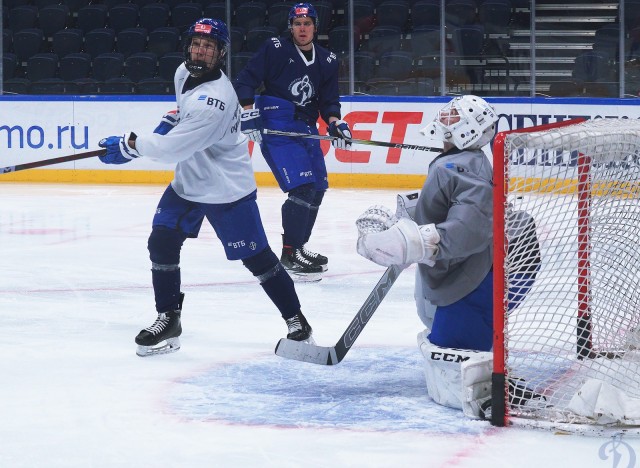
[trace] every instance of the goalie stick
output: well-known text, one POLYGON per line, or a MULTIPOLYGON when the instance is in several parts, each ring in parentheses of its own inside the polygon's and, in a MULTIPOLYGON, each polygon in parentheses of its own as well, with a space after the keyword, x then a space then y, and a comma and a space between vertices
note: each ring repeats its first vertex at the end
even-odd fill
POLYGON ((106 150, 102 149, 99 150, 87 152, 66 156, 17 165, 14 166, 0 167, 0 174, 9 173, 29 169, 51 165, 98 156, 106 155, 106 150))
POLYGON ((388 267, 367 298, 335 346, 331 347, 319 346, 305 342, 296 341, 284 338, 280 339, 275 349, 275 354, 281 357, 321 365, 335 365, 341 362, 392 286, 403 269, 398 265, 388 267))
MULTIPOLYGON (((404 149, 441 153, 443 149, 439 148, 408 144, 377 141, 371 140, 351 139, 350 142, 357 144, 370 145, 404 149)), ((278 130, 264 129, 264 134, 269 134, 283 136, 298 137, 321 140, 327 140, 332 141, 340 138, 328 135, 321 135, 301 133, 281 131, 278 130)))

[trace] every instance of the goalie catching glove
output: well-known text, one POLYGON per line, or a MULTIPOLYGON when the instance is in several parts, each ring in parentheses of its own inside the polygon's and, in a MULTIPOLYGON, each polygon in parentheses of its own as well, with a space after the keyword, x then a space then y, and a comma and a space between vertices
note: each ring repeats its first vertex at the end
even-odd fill
POLYGON ((413 221, 407 218, 398 219, 388 208, 381 206, 372 206, 363 213, 356 221, 359 232, 357 251, 360 255, 380 265, 387 267, 393 265, 407 265, 413 263, 423 263, 433 267, 437 255, 440 238, 434 224, 419 226, 413 221))

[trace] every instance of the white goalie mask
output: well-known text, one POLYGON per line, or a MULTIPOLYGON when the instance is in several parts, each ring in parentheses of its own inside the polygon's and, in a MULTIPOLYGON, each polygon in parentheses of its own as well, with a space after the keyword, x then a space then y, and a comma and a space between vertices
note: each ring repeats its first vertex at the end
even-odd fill
POLYGON ((434 121, 420 131, 431 140, 438 142, 447 142, 460 149, 478 149, 489 143, 495 134, 498 116, 494 108, 483 99, 473 95, 466 95, 455 98, 439 111, 434 121))

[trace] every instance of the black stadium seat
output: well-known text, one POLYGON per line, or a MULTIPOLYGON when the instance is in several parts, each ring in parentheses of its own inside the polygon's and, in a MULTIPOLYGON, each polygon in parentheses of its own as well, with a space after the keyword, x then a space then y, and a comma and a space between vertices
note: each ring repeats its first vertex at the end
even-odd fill
POLYGON ((291 8, 291 4, 286 2, 278 2, 271 4, 268 8, 268 25, 274 27, 279 31, 285 31, 288 27, 288 15, 291 8))
POLYGON ((56 77, 58 68, 58 58, 56 54, 50 53, 39 53, 31 56, 27 61, 26 77, 32 81, 36 81, 44 79, 56 77))
POLYGON ((140 8, 139 13, 139 26, 151 31, 168 25, 170 14, 170 9, 168 5, 164 3, 150 3, 140 8))
POLYGON ((94 29, 106 27, 107 17, 107 13, 108 11, 106 5, 102 4, 88 4, 78 10, 75 27, 81 29, 85 34, 94 29))
POLYGON ((38 12, 37 7, 30 5, 21 5, 10 9, 8 12, 8 21, 11 28, 14 32, 17 32, 24 29, 37 27, 38 12))
POLYGON ((180 35, 178 29, 174 27, 162 27, 154 30, 149 33, 147 50, 150 52, 154 53, 158 56, 161 56, 167 53, 181 50, 180 49, 180 35))
POLYGON ((97 57, 93 58, 92 65, 92 73, 95 80, 104 82, 110 79, 121 77, 124 67, 124 56, 119 53, 111 52, 98 55, 97 57))
POLYGON ((402 33, 401 29, 397 26, 377 26, 370 31, 366 49, 374 53, 379 56, 383 53, 401 49, 402 33))
POLYGON ((440 25, 440 0, 419 0, 412 5, 411 10, 411 18, 413 27, 429 25, 440 25))
POLYGON ((255 28, 247 32, 246 41, 247 51, 255 52, 269 37, 279 36, 279 32, 275 28, 268 26, 264 26, 255 28))
POLYGON ((72 53, 61 58, 59 64, 59 74, 60 78, 66 81, 71 81, 89 77, 91 69, 91 55, 84 53, 72 53))
POLYGON ((402 51, 386 52, 380 57, 377 72, 378 77, 390 78, 396 80, 402 80, 408 78, 412 71, 413 58, 411 52, 402 51))
POLYGON ((85 34, 84 43, 84 51, 90 54, 94 58, 99 55, 113 51, 115 46, 115 30, 108 28, 97 28, 85 34))
POLYGON ((70 28, 57 31, 52 38, 52 51, 60 57, 62 57, 71 53, 76 53, 81 51, 83 44, 83 34, 80 29, 70 28))
POLYGON ((203 12, 202 6, 198 3, 180 3, 171 8, 171 25, 177 28, 180 32, 184 31, 198 19, 202 18, 203 12))
POLYGON ((249 3, 244 3, 236 7, 235 25, 243 28, 248 32, 255 28, 263 27, 265 23, 267 8, 266 4, 261 2, 253 2, 249 3))
POLYGON ((6 80, 14 78, 16 73, 17 67, 17 58, 15 54, 6 52, 8 53, 3 53, 2 60, 3 67, 2 72, 2 79, 6 81, 6 80))
POLYGON ((401 29, 404 29, 409 16, 409 3, 405 0, 386 0, 376 6, 376 15, 377 21, 376 26, 390 26, 397 27, 401 29))
POLYGON ((168 53, 160 57, 158 61, 158 75, 163 79, 169 81, 173 81, 176 69, 185 61, 183 52, 174 52, 172 53, 168 53))
POLYGON ((65 28, 70 19, 70 13, 68 7, 65 5, 50 5, 39 9, 39 26, 43 31, 43 32, 46 37, 52 37, 56 32, 65 28))
POLYGON ((37 28, 28 28, 13 33, 14 43, 14 52, 17 56, 19 62, 26 62, 28 58, 37 53, 40 52, 44 44, 44 36, 42 30, 37 28))
POLYGON ((157 66, 157 55, 148 52, 134 53, 125 60, 125 76, 132 80, 134 82, 138 82, 144 79, 148 79, 156 76, 157 66))
POLYGON ((108 10, 108 17, 109 27, 115 30, 117 33, 125 29, 137 27, 138 21, 138 6, 132 3, 116 4, 108 10))
POLYGON ((125 59, 133 54, 143 52, 146 50, 147 38, 147 31, 143 28, 130 28, 118 32, 116 36, 116 51, 124 55, 125 59))

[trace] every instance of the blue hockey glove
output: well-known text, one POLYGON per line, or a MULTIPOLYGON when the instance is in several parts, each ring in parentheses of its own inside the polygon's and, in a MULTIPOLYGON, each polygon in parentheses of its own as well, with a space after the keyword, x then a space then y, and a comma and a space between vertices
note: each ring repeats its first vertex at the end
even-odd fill
POLYGON ((100 156, 99 159, 106 164, 123 164, 141 156, 136 149, 129 146, 129 139, 135 139, 136 137, 135 133, 130 132, 122 136, 112 136, 102 139, 98 144, 101 148, 106 148, 107 152, 106 156, 100 156))
POLYGON ((330 136, 337 137, 336 139, 332 140, 332 144, 335 148, 342 149, 350 149, 351 145, 352 134, 350 129, 348 123, 343 120, 338 120, 330 123, 327 129, 330 136))
POLYGON ((248 109, 241 112, 241 132, 249 137, 250 140, 258 143, 262 143, 262 134, 264 127, 259 109, 248 109))
POLYGON ((178 110, 171 110, 164 115, 161 120, 160 124, 155 128, 154 133, 162 135, 166 135, 170 131, 177 125, 180 119, 178 110))

